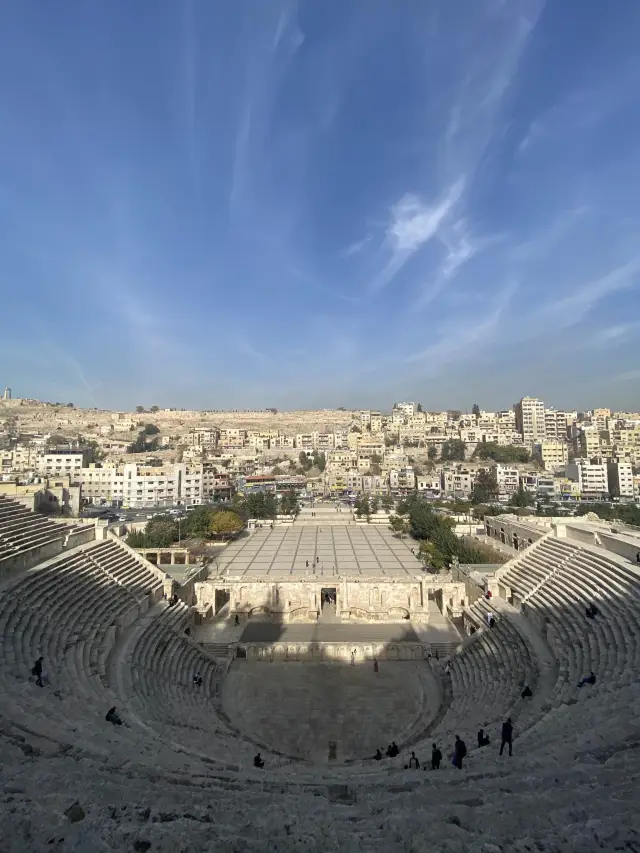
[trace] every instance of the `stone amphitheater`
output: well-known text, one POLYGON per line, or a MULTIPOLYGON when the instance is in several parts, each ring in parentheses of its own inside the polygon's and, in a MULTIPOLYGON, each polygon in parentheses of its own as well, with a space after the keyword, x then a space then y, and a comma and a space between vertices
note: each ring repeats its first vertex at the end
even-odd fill
MULTIPOLYGON (((640 661, 640 575, 630 555, 640 544, 632 535, 576 538, 551 530, 484 580, 493 597, 468 596, 464 617, 472 632, 449 659, 386 663, 385 667, 422 666, 438 695, 437 708, 422 727, 418 719, 399 741, 400 756, 379 762, 364 757, 333 763, 290 756, 240 729, 223 704, 225 687, 239 662, 213 654, 184 632, 194 615, 183 601, 170 608, 164 598, 166 575, 101 528, 71 526, 38 517, 10 499, 0 498, 0 813, 0 851, 225 851, 414 851, 538 851, 572 853, 595 850, 640 851, 638 803, 640 752, 638 665, 640 661), (446 756, 439 771, 404 769, 411 749, 427 764, 434 740, 446 756), (514 757, 498 754, 500 725, 506 716, 514 719, 514 757), (464 738, 470 751, 461 772, 449 760, 456 733, 464 738), (44 657, 45 686, 39 687, 30 675, 34 660, 44 657), (476 731, 482 724, 493 740, 487 748, 475 749, 476 731), (115 704, 124 719, 122 727, 106 723, 104 713, 115 704), (578 681, 592 669, 597 675, 596 685, 577 688, 578 681), (584 605, 593 601, 600 611, 595 620, 585 618, 584 605), (260 749, 266 768, 254 770, 252 758, 260 749), (533 699, 519 698, 524 682, 532 687, 533 699), (195 670, 204 678, 201 688, 191 684, 195 670), (487 611, 496 618, 495 628, 487 629, 487 611)), ((353 729, 365 727, 366 702, 353 712, 353 729)), ((269 679, 269 663, 262 663, 255 677, 269 679)), ((397 702, 388 705, 389 716, 399 713, 397 702)), ((283 727, 296 721, 283 715, 283 727)))

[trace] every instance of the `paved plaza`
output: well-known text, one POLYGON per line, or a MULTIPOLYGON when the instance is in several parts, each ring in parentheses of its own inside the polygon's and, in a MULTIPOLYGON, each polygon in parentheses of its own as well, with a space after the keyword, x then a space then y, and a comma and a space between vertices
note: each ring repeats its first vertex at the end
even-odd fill
POLYGON ((376 623, 368 624, 331 622, 327 623, 319 622, 311 624, 288 623, 249 622, 244 629, 240 638, 240 643, 324 643, 347 642, 355 643, 380 642, 386 643, 399 642, 422 642, 410 623, 402 624, 376 623))
POLYGON ((261 528, 229 545, 220 557, 219 565, 220 571, 227 569, 228 576, 250 580, 274 580, 280 578, 292 580, 335 578, 340 575, 368 578, 383 577, 395 580, 408 580, 423 572, 423 566, 410 549, 416 545, 412 540, 400 540, 385 527, 361 526, 350 524, 320 526, 316 525, 300 525, 296 522, 293 526, 277 526, 273 529, 261 528))

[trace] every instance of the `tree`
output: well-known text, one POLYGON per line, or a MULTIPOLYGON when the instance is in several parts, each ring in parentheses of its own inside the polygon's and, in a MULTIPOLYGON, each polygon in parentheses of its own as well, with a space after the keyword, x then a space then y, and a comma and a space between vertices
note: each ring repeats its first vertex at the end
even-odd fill
POLYGON ((142 431, 144 435, 154 435, 159 434, 160 430, 155 424, 151 423, 146 423, 144 426, 142 431))
POLYGON ((370 471, 371 475, 376 476, 380 476, 382 472, 382 470, 380 464, 376 463, 372 463, 370 466, 370 471))
POLYGON ((235 513, 231 511, 226 510, 215 513, 211 520, 210 525, 210 530, 213 534, 230 536, 238 533, 243 528, 244 524, 243 520, 235 513))
POLYGON ((291 490, 283 493, 281 497, 280 506, 280 511, 284 514, 295 516, 299 511, 299 504, 297 495, 295 491, 291 490))
POLYGON ((319 452, 315 449, 312 456, 313 464, 321 473, 325 471, 326 465, 326 457, 324 452, 317 453, 319 452))
POLYGON ((499 445, 494 442, 480 442, 475 449, 472 458, 475 459, 485 460, 490 459, 501 464, 506 464, 520 462, 525 463, 530 461, 530 453, 526 448, 514 445, 499 445))
POLYGON ((441 461, 465 461, 465 442, 459 439, 450 439, 442 443, 441 461))
POLYGON ((382 495, 381 502, 382 508, 388 511, 393 508, 394 504, 394 499, 388 494, 382 495))
POLYGON ((418 401, 417 407, 417 411, 418 413, 422 413, 423 411, 423 407, 421 403, 419 402, 418 401))
POLYGON ((430 445, 428 449, 427 454, 429 460, 435 460, 437 457, 438 453, 437 449, 434 445, 430 445))
POLYGON ((137 405, 135 411, 140 414, 145 412, 145 408, 141 405, 137 405))
POLYGON ((152 405, 150 408, 150 412, 153 413, 157 413, 159 410, 159 406, 155 405, 152 405))
POLYGON ((368 498, 365 494, 364 496, 359 496, 354 505, 355 510, 358 517, 367 516, 365 517, 369 518, 371 511, 368 498))
POLYGON ((389 529, 401 539, 408 532, 409 526, 407 519, 397 515, 392 515, 389 519, 389 529))
POLYGON ((480 417, 480 408, 478 404, 474 402, 472 409, 472 413, 476 418, 480 417))
POLYGON ((375 514, 378 512, 379 506, 379 502, 378 497, 374 496, 371 501, 370 504, 370 508, 371 514, 375 514))
POLYGON ((531 506, 534 502, 534 497, 520 486, 517 492, 512 495, 509 500, 509 505, 515 507, 521 507, 523 508, 531 506))
POLYGON ((495 471, 492 467, 491 469, 481 469, 477 474, 475 482, 472 489, 471 500, 472 504, 477 504, 488 503, 497 498, 499 491, 495 471))
POLYGON ((307 455, 304 451, 301 451, 299 455, 299 460, 300 466, 303 472, 307 472, 313 465, 313 462, 307 455))
POLYGON ((350 428, 350 432, 355 433, 362 433, 362 431, 360 427, 356 425, 354 425, 350 428))
POLYGON ((74 403, 70 402, 66 404, 67 406, 67 408, 75 408, 74 403))

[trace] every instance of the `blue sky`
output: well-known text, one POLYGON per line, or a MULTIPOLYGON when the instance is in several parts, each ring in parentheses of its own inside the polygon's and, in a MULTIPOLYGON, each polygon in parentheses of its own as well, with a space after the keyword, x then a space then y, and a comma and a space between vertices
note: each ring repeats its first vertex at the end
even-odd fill
POLYGON ((505 408, 526 393, 559 406, 637 408, 640 402, 640 103, 640 4, 623 0, 601 3, 576 0, 299 0, 68 0, 64 3, 8 0, 0 8, 0 381, 21 395, 115 408, 148 405, 218 408, 388 407, 394 399, 420 399, 426 408, 505 408))

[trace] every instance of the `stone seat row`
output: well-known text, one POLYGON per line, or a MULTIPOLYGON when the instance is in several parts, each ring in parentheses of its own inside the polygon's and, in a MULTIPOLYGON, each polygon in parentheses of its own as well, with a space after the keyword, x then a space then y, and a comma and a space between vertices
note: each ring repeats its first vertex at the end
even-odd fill
MULTIPOLYGON (((452 661, 451 677, 453 694, 452 702, 434 734, 442 736, 469 725, 470 721, 482 725, 502 718, 517 702, 524 683, 535 684, 535 666, 525 642, 506 619, 499 619, 493 629, 487 628, 476 632, 467 645, 452 661)), ((482 621, 488 609, 482 601, 472 606, 482 621)))
POLYGON ((160 577, 135 558, 132 554, 120 547, 115 541, 108 540, 99 548, 91 549, 91 558, 107 575, 118 583, 124 585, 136 596, 150 591, 154 592, 162 586, 162 581, 160 577))
POLYGON ((195 749, 209 759, 227 766, 235 766, 235 762, 248 763, 255 752, 255 748, 227 726, 218 715, 219 697, 225 665, 204 655, 197 645, 185 636, 182 629, 186 608, 179 604, 173 608, 160 604, 164 611, 153 620, 135 644, 126 672, 128 700, 154 729, 163 737, 190 749, 195 749), (203 679, 203 685, 193 685, 193 676, 197 671, 203 679))

